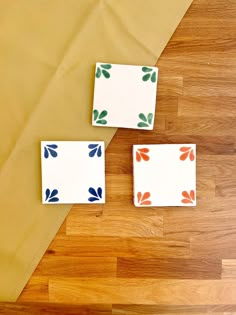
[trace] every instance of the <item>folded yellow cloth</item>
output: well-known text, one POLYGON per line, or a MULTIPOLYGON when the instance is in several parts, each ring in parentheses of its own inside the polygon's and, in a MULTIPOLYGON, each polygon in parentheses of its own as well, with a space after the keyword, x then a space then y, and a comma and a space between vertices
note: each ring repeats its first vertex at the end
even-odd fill
POLYGON ((41 205, 40 140, 105 140, 107 145, 115 132, 115 128, 100 128, 92 127, 91 120, 95 62, 119 63, 145 65, 154 65, 159 56, 192 0, 43 0, 1 0, 0 5, 0 112, 1 116, 0 133, 0 301, 15 301, 71 208, 67 205, 41 205))

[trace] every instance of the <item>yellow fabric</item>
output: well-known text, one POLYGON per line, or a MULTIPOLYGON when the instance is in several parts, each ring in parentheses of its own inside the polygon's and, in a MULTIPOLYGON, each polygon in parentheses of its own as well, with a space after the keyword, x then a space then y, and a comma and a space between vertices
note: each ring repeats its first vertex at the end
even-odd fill
POLYGON ((40 140, 105 140, 107 145, 115 132, 114 128, 97 128, 91 126, 91 119, 95 62, 154 65, 159 56, 192 0, 37 0, 1 0, 0 5, 0 112, 1 116, 0 131, 0 301, 15 301, 71 208, 67 205, 41 205, 40 140))

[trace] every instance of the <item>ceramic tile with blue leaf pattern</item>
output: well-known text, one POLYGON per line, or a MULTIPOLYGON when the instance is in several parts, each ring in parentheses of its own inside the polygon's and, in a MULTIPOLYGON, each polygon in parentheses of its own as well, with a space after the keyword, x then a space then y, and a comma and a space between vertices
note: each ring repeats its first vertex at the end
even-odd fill
POLYGON ((50 204, 101 203, 105 203, 105 155, 104 142, 98 141, 42 141, 41 146, 42 185, 42 202, 45 204, 50 204))

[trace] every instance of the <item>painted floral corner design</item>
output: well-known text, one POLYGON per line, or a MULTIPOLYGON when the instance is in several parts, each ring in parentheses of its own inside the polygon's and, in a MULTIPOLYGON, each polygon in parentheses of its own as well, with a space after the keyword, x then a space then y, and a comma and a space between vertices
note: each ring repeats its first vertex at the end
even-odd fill
POLYGON ((141 121, 139 122, 138 122, 137 126, 140 128, 150 127, 152 125, 153 119, 153 113, 148 113, 147 117, 144 113, 140 113, 138 117, 139 117, 141 121))
POLYGON ((88 190, 88 191, 92 196, 88 198, 88 201, 91 202, 97 201, 102 199, 102 188, 100 187, 96 188, 98 189, 96 190, 92 187, 91 186, 88 190))
POLYGON ((105 119, 104 119, 108 114, 109 113, 105 110, 102 110, 99 114, 99 111, 95 109, 93 111, 93 120, 96 124, 105 125, 107 124, 107 120, 105 119))
POLYGON ((97 157, 101 157, 102 155, 102 150, 101 145, 97 144, 89 144, 88 147, 90 151, 89 153, 89 157, 92 157, 90 158, 97 156, 97 157))
POLYGON ((185 198, 180 201, 184 204, 193 204, 195 200, 195 194, 194 190, 192 190, 188 193, 187 191, 183 191, 182 193, 182 197, 183 197, 185 198))
POLYGON ((55 196, 59 195, 58 194, 58 190, 57 189, 53 189, 51 192, 49 188, 47 188, 45 192, 45 201, 52 203, 54 202, 58 202, 59 200, 59 198, 55 196))
POLYGON ((150 192, 146 192, 142 194, 141 192, 138 192, 137 195, 138 204, 141 205, 151 205, 151 200, 149 200, 150 196, 151 196, 150 192))
POLYGON ((136 154, 136 160, 137 162, 141 162, 142 160, 145 161, 149 161, 150 158, 148 154, 149 153, 149 149, 147 148, 139 148, 141 149, 137 149, 136 154))
POLYGON ((180 160, 183 161, 185 161, 188 157, 190 161, 194 161, 195 160, 194 151, 192 147, 182 147, 181 146, 180 151, 183 152, 180 156, 180 160))
POLYGON ((149 80, 154 83, 157 81, 157 75, 156 70, 152 69, 154 68, 146 67, 142 67, 142 71, 144 74, 142 78, 143 81, 147 81, 149 80))
POLYGON ((52 158, 56 158, 58 154, 56 150, 59 147, 55 144, 48 144, 44 146, 44 158, 46 158, 46 159, 50 157, 48 156, 54 157, 52 158))
POLYGON ((112 67, 112 65, 110 64, 99 64, 101 65, 97 66, 96 73, 96 78, 99 78, 103 76, 104 78, 109 79, 111 75, 110 75, 109 71, 112 67))

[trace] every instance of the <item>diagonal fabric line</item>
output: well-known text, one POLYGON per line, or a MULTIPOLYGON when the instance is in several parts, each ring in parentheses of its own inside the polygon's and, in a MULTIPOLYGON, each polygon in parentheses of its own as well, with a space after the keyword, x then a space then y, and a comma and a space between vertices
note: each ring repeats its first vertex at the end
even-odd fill
POLYGON ((117 13, 109 2, 106 2, 107 6, 109 9, 109 11, 112 16, 114 20, 120 28, 121 29, 130 37, 130 39, 137 43, 140 47, 153 57, 156 62, 156 52, 154 51, 149 47, 143 44, 141 40, 135 36, 136 35, 132 33, 127 26, 126 23, 122 17, 118 14, 117 13))

